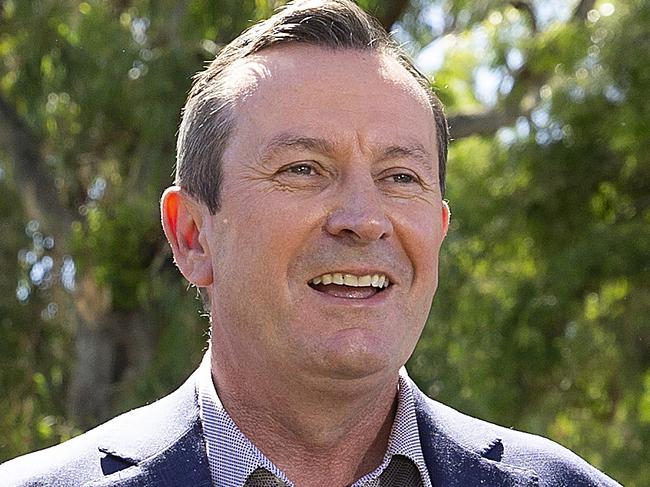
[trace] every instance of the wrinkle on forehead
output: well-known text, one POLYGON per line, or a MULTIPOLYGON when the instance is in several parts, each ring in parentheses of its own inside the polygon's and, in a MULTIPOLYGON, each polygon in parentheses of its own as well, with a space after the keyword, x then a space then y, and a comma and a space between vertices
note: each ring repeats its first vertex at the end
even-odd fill
MULTIPOLYGON (((344 72, 349 65, 344 62, 337 62, 336 57, 342 55, 357 57, 359 63, 376 66, 375 74, 381 81, 394 87, 416 99, 433 114, 428 97, 423 88, 409 72, 391 55, 373 51, 365 51, 354 49, 342 49, 338 50, 306 44, 290 43, 267 48, 257 53, 238 60, 227 68, 224 81, 228 91, 236 102, 242 103, 255 94, 264 80, 269 80, 289 73, 298 67, 307 77, 311 75, 318 78, 318 73, 326 70, 333 75, 344 72), (318 62, 323 58, 315 55, 309 55, 309 51, 331 57, 331 62, 318 62), (274 53, 295 51, 295 56, 274 56, 274 53)), ((288 91, 297 80, 290 78, 286 82, 288 91)))
POLYGON ((238 151, 237 159, 259 156, 258 148, 268 143, 275 134, 284 131, 292 131, 296 136, 326 138, 335 143, 340 155, 374 158, 388 146, 412 146, 416 143, 422 145, 431 157, 431 166, 436 159, 436 131, 432 110, 425 91, 407 70, 396 60, 388 55, 375 52, 352 50, 335 50, 306 45, 290 44, 269 48, 232 64, 228 82, 233 94, 234 126, 224 157, 228 157, 238 151))

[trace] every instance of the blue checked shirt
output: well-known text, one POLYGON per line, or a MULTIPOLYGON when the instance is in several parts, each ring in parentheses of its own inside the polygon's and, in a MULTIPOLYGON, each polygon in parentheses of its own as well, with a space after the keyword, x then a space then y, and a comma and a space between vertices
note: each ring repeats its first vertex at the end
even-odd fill
MULTIPOLYGON (((294 485, 279 468, 272 463, 238 428, 223 407, 217 395, 211 376, 210 351, 208 350, 200 366, 198 386, 199 405, 212 483, 215 487, 294 487, 294 485)), ((403 368, 400 372, 398 394, 398 405, 386 452, 380 466, 354 483, 351 487, 431 487, 420 443, 412 390, 405 379, 407 372, 403 368)))

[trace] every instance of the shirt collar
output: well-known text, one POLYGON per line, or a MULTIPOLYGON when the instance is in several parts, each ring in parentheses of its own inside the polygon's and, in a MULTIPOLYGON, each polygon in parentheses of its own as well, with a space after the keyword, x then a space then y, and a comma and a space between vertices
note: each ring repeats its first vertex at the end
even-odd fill
MULTIPOLYGON (((197 384, 200 416, 202 423, 210 471, 213 485, 243 486, 252 472, 258 468, 264 468, 289 485, 293 485, 282 471, 269 460, 239 429, 221 404, 212 380, 211 369, 211 353, 208 349, 199 368, 199 375, 197 384)), ((431 486, 420 443, 412 389, 409 384, 406 368, 402 367, 399 378, 397 410, 389 439, 388 447, 380 466, 354 483, 353 487, 360 486, 373 479, 379 477, 388 465, 394 455, 401 455, 410 459, 418 468, 424 487, 431 486)))
POLYGON ((202 423, 210 471, 213 485, 243 486, 252 472, 258 468, 265 468, 282 480, 288 482, 285 474, 274 465, 239 429, 221 404, 212 380, 211 369, 211 354, 209 349, 203 359, 199 369, 198 386, 199 410, 202 423))
POLYGON ((413 390, 409 382, 409 376, 404 366, 399 370, 398 399, 397 409, 389 438, 388 446, 381 465, 376 469, 355 482, 352 487, 359 487, 380 476, 389 464, 395 454, 409 458, 417 467, 424 487, 431 487, 431 483, 420 443, 418 424, 415 409, 413 390))
POLYGON ((416 413, 413 388, 411 387, 409 377, 405 367, 400 368, 398 399, 398 407, 390 437, 386 456, 399 454, 407 457, 415 464, 418 469, 424 487, 431 487, 431 483, 421 447, 418 424, 416 413))

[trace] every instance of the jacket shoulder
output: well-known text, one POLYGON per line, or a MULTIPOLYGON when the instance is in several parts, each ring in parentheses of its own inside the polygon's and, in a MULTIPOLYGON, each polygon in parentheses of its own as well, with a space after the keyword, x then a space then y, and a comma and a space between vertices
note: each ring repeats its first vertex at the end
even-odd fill
POLYGON ((540 436, 494 425, 495 433, 502 439, 503 447, 502 462, 532 469, 538 473, 540 480, 540 486, 562 485, 579 487, 596 486, 620 486, 620 484, 590 464, 582 458, 567 448, 547 438, 540 436))
POLYGON ((551 440, 540 436, 511 429, 469 416, 431 399, 420 393, 419 411, 425 418, 424 424, 430 434, 441 436, 458 445, 472 454, 476 454, 490 461, 521 469, 536 472, 539 487, 552 486, 593 487, 600 486, 621 486, 618 483, 588 463, 570 450, 551 440))
POLYGON ((27 487, 54 486, 58 487, 79 486, 97 480, 102 480, 114 473, 119 472, 168 449, 188 434, 196 434, 200 426, 195 390, 194 374, 180 388, 169 395, 153 403, 122 414, 87 432, 53 447, 22 456, 0 465, 0 478, 4 487, 27 487))

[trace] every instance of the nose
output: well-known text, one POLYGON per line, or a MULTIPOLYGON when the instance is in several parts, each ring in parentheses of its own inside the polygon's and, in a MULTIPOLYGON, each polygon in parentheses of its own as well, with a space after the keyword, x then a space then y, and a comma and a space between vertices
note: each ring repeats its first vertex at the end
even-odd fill
POLYGON ((393 233, 393 226, 386 214, 381 199, 381 194, 373 181, 365 182, 357 181, 342 188, 338 195, 339 199, 333 210, 329 213, 326 224, 326 231, 335 236, 346 236, 360 242, 369 242, 390 237, 393 233))

